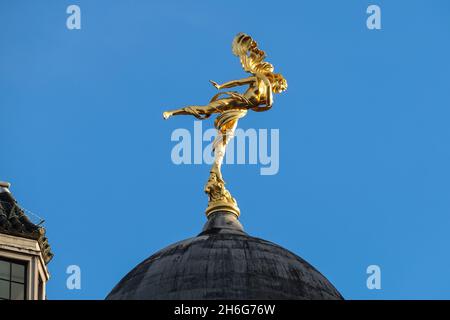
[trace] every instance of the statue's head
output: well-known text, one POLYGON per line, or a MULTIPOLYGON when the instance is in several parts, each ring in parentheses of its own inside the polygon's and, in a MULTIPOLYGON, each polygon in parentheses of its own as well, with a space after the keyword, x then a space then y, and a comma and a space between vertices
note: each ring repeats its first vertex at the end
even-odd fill
POLYGON ((286 80, 281 74, 273 73, 272 73, 267 76, 267 77, 271 83, 272 87, 272 91, 275 93, 280 93, 286 90, 287 90, 288 85, 286 80))

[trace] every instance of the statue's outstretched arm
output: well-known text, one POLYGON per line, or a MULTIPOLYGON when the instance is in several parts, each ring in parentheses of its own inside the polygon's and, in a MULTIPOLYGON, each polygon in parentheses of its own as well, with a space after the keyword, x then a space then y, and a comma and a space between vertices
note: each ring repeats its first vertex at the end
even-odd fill
POLYGON ((271 109, 272 106, 265 106, 263 107, 255 107, 251 109, 252 111, 259 112, 267 111, 267 110, 271 109))
POLYGON ((238 80, 234 80, 221 84, 221 85, 211 80, 210 81, 217 89, 232 88, 232 87, 245 85, 253 83, 256 80, 254 76, 238 80))

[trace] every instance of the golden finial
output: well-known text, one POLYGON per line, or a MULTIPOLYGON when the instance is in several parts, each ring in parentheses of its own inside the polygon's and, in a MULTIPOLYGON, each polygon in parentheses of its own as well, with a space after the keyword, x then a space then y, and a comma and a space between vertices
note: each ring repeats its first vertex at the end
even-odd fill
POLYGON ((267 111, 272 107, 273 99, 273 93, 281 93, 287 89, 287 82, 281 74, 275 74, 273 65, 265 61, 265 52, 259 49, 256 42, 248 35, 239 32, 232 42, 232 53, 239 57, 244 70, 252 75, 248 78, 235 80, 220 84, 210 80, 211 84, 218 89, 225 89, 248 84, 248 88, 243 94, 233 91, 220 92, 213 97, 208 105, 202 106, 195 105, 169 111, 163 113, 164 120, 176 115, 190 115, 202 120, 209 118, 214 113, 220 114, 213 123, 218 132, 213 144, 213 148, 215 157, 208 181, 204 189, 208 196, 208 206, 206 210, 206 216, 218 211, 227 211, 239 216, 240 212, 236 201, 225 187, 225 183, 222 177, 221 167, 228 142, 232 139, 239 119, 245 116, 249 109, 258 112, 267 111))

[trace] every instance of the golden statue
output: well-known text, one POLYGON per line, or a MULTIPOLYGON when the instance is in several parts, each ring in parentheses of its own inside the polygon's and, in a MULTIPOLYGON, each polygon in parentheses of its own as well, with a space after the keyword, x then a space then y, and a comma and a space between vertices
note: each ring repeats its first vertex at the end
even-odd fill
POLYGON ((206 215, 219 211, 230 211, 239 216, 240 212, 235 200, 226 188, 221 172, 221 168, 227 144, 234 135, 238 120, 246 115, 249 109, 258 112, 267 111, 272 107, 273 99, 272 93, 281 93, 287 89, 287 82, 281 74, 275 74, 273 65, 265 61, 265 52, 259 49, 256 42, 248 35, 240 32, 232 42, 232 53, 239 57, 244 70, 253 75, 244 79, 230 81, 220 85, 210 79, 211 84, 218 89, 232 88, 238 86, 248 85, 248 89, 243 94, 233 91, 220 92, 213 97, 208 105, 202 106, 195 105, 169 111, 163 113, 164 120, 176 115, 190 115, 202 120, 207 118, 216 113, 221 114, 213 121, 218 133, 213 143, 214 161, 205 190, 209 199, 206 215))

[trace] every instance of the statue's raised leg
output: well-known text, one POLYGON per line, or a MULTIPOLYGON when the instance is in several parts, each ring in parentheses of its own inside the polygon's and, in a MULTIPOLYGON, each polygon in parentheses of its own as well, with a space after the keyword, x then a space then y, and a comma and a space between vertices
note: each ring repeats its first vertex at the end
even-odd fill
POLYGON ((169 118, 172 116, 181 115, 191 115, 197 118, 202 120, 210 117, 212 114, 217 112, 216 108, 209 105, 205 106, 190 106, 174 110, 167 111, 163 112, 163 118, 167 120, 169 118))

